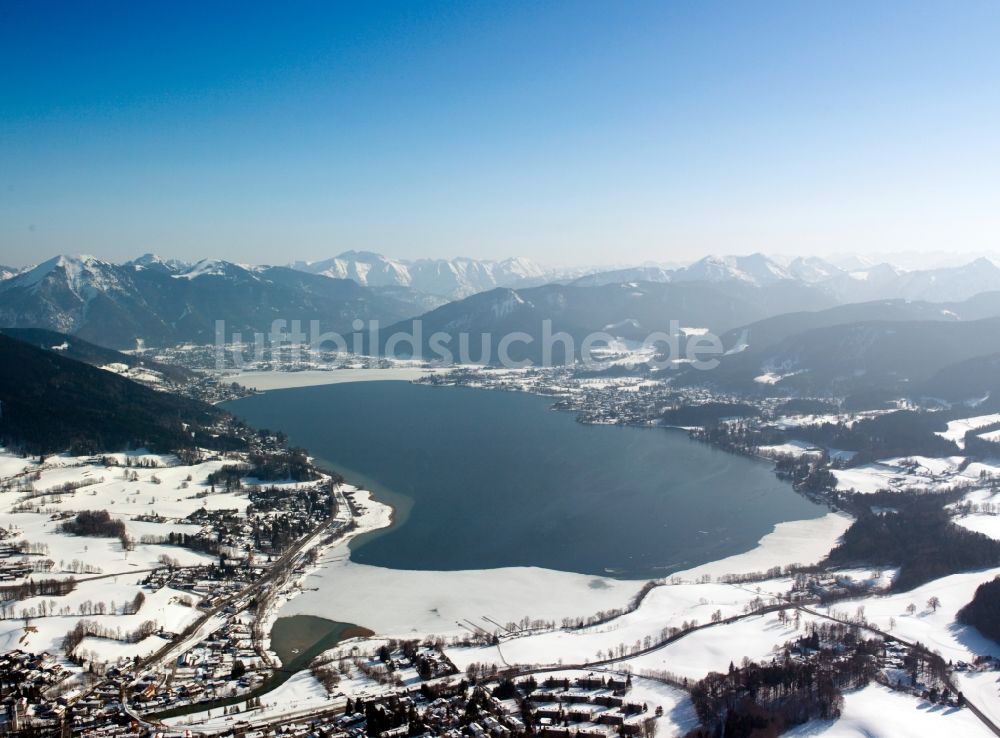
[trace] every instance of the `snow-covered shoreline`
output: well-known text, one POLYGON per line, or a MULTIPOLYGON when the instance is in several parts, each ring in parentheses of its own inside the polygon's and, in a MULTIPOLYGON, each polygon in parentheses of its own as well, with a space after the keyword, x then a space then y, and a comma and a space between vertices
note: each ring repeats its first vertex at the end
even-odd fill
POLYGON ((320 370, 286 371, 245 371, 234 374, 221 375, 222 379, 239 384, 250 389, 265 391, 357 382, 382 381, 413 381, 445 370, 439 369, 432 369, 416 366, 404 366, 384 368, 351 368, 320 370))
MULTIPOLYGON (((381 636, 454 635, 468 633, 469 622, 486 627, 485 617, 503 623, 525 619, 561 622, 563 618, 589 617, 600 611, 625 608, 644 585, 644 580, 626 580, 533 567, 509 567, 480 570, 437 571, 388 569, 350 561, 350 540, 344 540, 326 551, 319 566, 302 581, 302 593, 284 603, 277 617, 304 614, 361 625, 381 636)), ((816 563, 827 554, 850 524, 852 518, 840 513, 830 513, 820 518, 780 523, 749 551, 689 569, 674 576, 689 582, 699 577, 762 572, 779 565, 816 563)), ((359 528, 351 538, 392 525, 393 508, 361 489, 354 496, 365 512, 358 518, 359 528)))

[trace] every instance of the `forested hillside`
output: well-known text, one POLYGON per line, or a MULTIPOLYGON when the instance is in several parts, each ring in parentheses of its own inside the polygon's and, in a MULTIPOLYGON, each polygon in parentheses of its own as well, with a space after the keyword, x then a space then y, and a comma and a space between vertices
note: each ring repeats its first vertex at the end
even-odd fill
POLYGON ((69 449, 77 453, 121 450, 127 447, 146 447, 153 450, 166 451, 195 446, 220 447, 239 445, 240 440, 212 433, 209 428, 227 418, 224 412, 204 403, 153 390, 107 371, 59 355, 0 334, 0 443, 35 454, 59 452, 69 449))

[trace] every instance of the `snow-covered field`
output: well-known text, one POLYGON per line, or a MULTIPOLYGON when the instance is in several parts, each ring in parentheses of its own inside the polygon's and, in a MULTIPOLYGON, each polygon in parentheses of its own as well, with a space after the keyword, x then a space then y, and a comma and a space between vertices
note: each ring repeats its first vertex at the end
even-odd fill
POLYGON ((262 699, 261 707, 252 711, 249 715, 226 716, 221 709, 203 711, 167 719, 164 723, 178 729, 194 726, 203 731, 214 731, 232 727, 235 722, 250 719, 262 721, 284 717, 290 720, 296 715, 330 707, 331 703, 329 695, 326 690, 315 678, 310 671, 306 670, 292 675, 286 682, 266 694, 262 699))
POLYGON ((843 715, 838 719, 831 721, 813 721, 797 727, 785 734, 790 738, 920 738, 938 737, 959 738, 987 738, 993 736, 992 732, 969 711, 933 705, 904 694, 894 692, 882 686, 874 685, 845 694, 843 715))
POLYGON ((970 515, 954 518, 954 523, 972 531, 980 533, 996 540, 1000 540, 1000 515, 994 514, 970 514, 970 515))
MULTIPOLYGON (((981 483, 981 476, 1000 476, 1000 464, 992 461, 974 461, 968 464, 966 458, 959 456, 938 458, 915 455, 906 457, 889 458, 852 468, 831 470, 837 479, 837 489, 850 490, 864 494, 870 494, 882 490, 916 490, 939 491, 959 485, 974 486, 981 483)), ((1000 413, 949 421, 947 430, 935 434, 964 447, 965 433, 1000 422, 1000 413)), ((805 450, 796 450, 797 446, 806 446, 797 442, 792 442, 762 449, 766 453, 787 453, 800 456, 805 450)))
MULTIPOLYGON (((23 459, 0 451, 0 475, 7 480, 14 478, 30 483, 30 487, 15 487, 0 494, 0 525, 16 534, 15 541, 43 544, 47 547, 46 557, 56 563, 50 574, 57 575, 74 560, 97 568, 99 573, 123 573, 155 567, 160 555, 168 555, 183 565, 211 563, 215 558, 183 548, 153 544, 137 545, 133 551, 125 550, 117 539, 69 536, 59 533, 60 520, 54 520, 53 515, 68 515, 84 510, 105 510, 125 523, 127 534, 139 544, 143 536, 166 536, 171 532, 192 532, 197 529, 183 522, 184 518, 200 508, 245 510, 248 503, 246 496, 211 490, 205 482, 206 476, 224 466, 225 461, 209 461, 193 466, 181 466, 173 456, 153 456, 143 453, 130 455, 133 463, 157 463, 157 468, 106 466, 88 457, 56 456, 39 465, 36 459, 23 459), (166 522, 143 522, 132 517, 160 515, 166 522), (86 484, 70 492, 59 489, 70 483, 86 484)), ((123 461, 125 455, 112 455, 123 461)))
POLYGON ((887 410, 874 410, 850 414, 838 414, 834 413, 822 414, 788 415, 777 418, 774 422, 775 427, 787 430, 802 427, 817 426, 827 424, 843 424, 847 427, 851 427, 860 420, 891 412, 887 410))
POLYGON ((949 440, 955 442, 960 448, 964 448, 964 440, 966 433, 994 424, 1000 423, 1000 414, 992 414, 955 420, 947 422, 947 430, 935 434, 949 440))
POLYGON ((853 617, 862 606, 866 621, 882 630, 909 641, 919 641, 948 660, 959 661, 971 661, 978 655, 992 655, 1000 657, 1000 646, 973 629, 956 622, 956 613, 965 605, 971 601, 978 586, 1000 575, 1000 568, 976 572, 957 574, 937 580, 907 592, 838 602, 828 608, 815 607, 817 611, 831 614, 842 613, 853 617), (935 595, 941 603, 935 611, 928 603, 935 595), (916 608, 912 615, 907 610, 911 604, 916 608))
POLYGON ((1000 672, 990 671, 983 672, 960 672, 956 674, 957 685, 964 695, 989 717, 995 723, 1000 725, 1000 672))
MULTIPOLYGON (((143 621, 154 620, 168 632, 180 632, 200 615, 195 606, 199 598, 168 588, 163 588, 147 595, 140 612, 130 615, 96 615, 85 618, 97 621, 103 628, 120 629, 124 633, 134 631, 143 621), (180 604, 186 598, 192 605, 180 604)), ((20 649, 36 653, 47 651, 55 655, 62 652, 62 639, 80 619, 74 607, 74 616, 33 617, 26 626, 24 620, 0 620, 0 652, 20 649)), ((59 605, 78 603, 87 599, 91 601, 123 604, 138 592, 139 588, 133 585, 134 578, 124 575, 78 586, 77 590, 63 598, 58 598, 59 605)), ((163 646, 166 641, 156 635, 135 644, 131 644, 107 638, 87 637, 81 644, 77 652, 86 651, 94 655, 94 660, 114 662, 121 656, 145 656, 163 646)), ((29 607, 49 598, 39 597, 23 601, 18 607, 29 607)))
POLYGON ((767 445, 759 447, 758 450, 762 455, 769 456, 792 456, 796 458, 804 456, 818 456, 822 454, 823 450, 815 445, 800 441, 793 440, 782 444, 767 445))
POLYGON ((639 674, 650 671, 670 672, 680 677, 695 680, 700 679, 711 672, 725 672, 731 663, 739 666, 744 657, 754 661, 768 659, 787 642, 803 634, 802 630, 796 631, 793 621, 782 625, 779 621, 777 614, 766 614, 744 619, 736 622, 695 631, 657 651, 623 662, 639 674))
POLYGON ((837 480, 837 489, 850 490, 864 494, 872 494, 881 490, 919 490, 940 491, 961 484, 973 485, 979 481, 980 472, 996 473, 1000 468, 992 465, 976 462, 963 468, 964 457, 950 457, 938 458, 919 456, 886 459, 848 469, 837 469, 831 470, 837 480))

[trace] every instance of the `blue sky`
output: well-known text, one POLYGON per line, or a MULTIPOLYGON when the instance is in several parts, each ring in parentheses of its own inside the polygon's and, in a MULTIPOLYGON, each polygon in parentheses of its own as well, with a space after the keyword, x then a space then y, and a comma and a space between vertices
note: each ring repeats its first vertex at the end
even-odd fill
POLYGON ((665 2, 56 3, 0 2, 0 263, 28 264, 59 252, 86 252, 117 261, 148 251, 188 259, 206 256, 267 263, 324 258, 347 249, 370 249, 405 258, 465 255, 486 258, 523 255, 551 264, 686 260, 709 252, 827 253, 841 251, 1000 250, 1000 2, 665 2))

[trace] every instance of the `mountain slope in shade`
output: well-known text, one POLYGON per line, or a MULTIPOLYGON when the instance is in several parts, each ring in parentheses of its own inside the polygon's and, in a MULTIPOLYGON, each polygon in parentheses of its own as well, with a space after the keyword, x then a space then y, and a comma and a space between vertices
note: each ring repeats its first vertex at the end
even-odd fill
POLYGON ((177 365, 162 364, 94 344, 77 337, 42 329, 0 328, 2 334, 44 350, 57 352, 61 356, 97 367, 106 367, 113 364, 121 364, 131 369, 143 368, 157 373, 170 380, 179 382, 191 379, 197 373, 177 365))
POLYGON ((78 453, 121 451, 128 447, 167 451, 197 446, 223 448, 239 443, 236 439, 211 435, 210 427, 225 417, 225 413, 207 404, 156 391, 109 372, 0 334, 0 443, 23 447, 31 453, 52 453, 71 449, 78 453))
POLYGON ((770 345, 755 346, 752 342, 745 350, 723 357, 720 366, 711 372, 688 372, 682 379, 687 382, 710 385, 730 390, 784 394, 844 395, 871 390, 884 390, 905 394, 922 393, 922 385, 948 366, 989 354, 1000 353, 1000 317, 973 321, 940 320, 866 321, 818 327, 793 334, 770 345))
MULTIPOLYGON (((719 286, 714 284, 689 282, 674 284, 639 282, 593 286, 557 285, 520 289, 500 288, 445 305, 419 317, 424 355, 430 354, 429 338, 438 331, 451 337, 450 347, 456 356, 460 333, 470 335, 471 358, 476 359, 484 336, 490 336, 495 351, 502 337, 517 331, 531 336, 534 341, 526 347, 522 343, 514 347, 520 354, 512 358, 540 358, 543 321, 551 321, 552 331, 568 333, 579 344, 588 334, 600 331, 622 338, 642 341, 652 332, 669 330, 674 320, 682 327, 695 327, 721 331, 738 324, 748 315, 768 316, 796 307, 827 307, 831 302, 823 293, 794 283, 783 283, 764 289, 748 284, 719 286)), ((382 331, 380 348, 385 350, 386 340, 394 333, 413 333, 416 328, 413 321, 403 321, 382 331)))
POLYGON ((997 412, 1000 408, 1000 352, 956 362, 941 369, 920 386, 920 394, 927 397, 938 398, 951 403, 966 403, 977 408, 977 412, 997 412))
POLYGON ((1000 289, 1000 268, 992 260, 980 258, 964 266, 906 273, 901 280, 901 296, 910 299, 962 300, 982 292, 1000 289))
POLYGON ((588 287, 635 282, 653 282, 666 283, 672 281, 673 275, 672 270, 656 266, 646 266, 599 272, 580 277, 570 282, 572 286, 588 287))
POLYGON ((999 298, 991 303, 985 299, 976 304, 935 303, 897 299, 840 305, 819 311, 785 313, 739 327, 727 333, 723 338, 725 345, 732 345, 738 337, 745 336, 750 346, 756 350, 765 349, 798 333, 821 328, 852 323, 878 321, 903 321, 926 320, 955 321, 965 319, 975 319, 1000 315, 1000 293, 992 293, 999 298))

